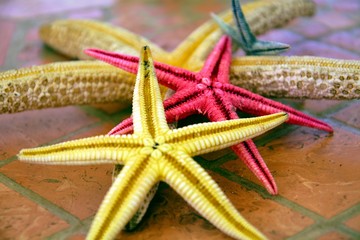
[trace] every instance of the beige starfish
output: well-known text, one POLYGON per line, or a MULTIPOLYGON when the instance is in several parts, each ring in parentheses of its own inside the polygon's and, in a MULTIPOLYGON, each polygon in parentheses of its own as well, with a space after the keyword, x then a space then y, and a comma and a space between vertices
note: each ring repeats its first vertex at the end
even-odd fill
POLYGON ((71 141, 50 146, 22 150, 18 156, 20 160, 33 163, 56 164, 73 164, 77 165, 90 164, 122 164, 124 167, 114 181, 98 211, 88 235, 88 239, 113 239, 136 212, 146 195, 157 182, 164 181, 177 191, 184 199, 209 221, 227 234, 238 239, 264 239, 265 237, 242 217, 214 181, 190 156, 206 153, 231 146, 246 139, 254 137, 286 121, 288 117, 286 113, 281 113, 255 118, 198 124, 178 129, 171 130, 167 125, 162 101, 149 48, 144 46, 141 56, 134 93, 133 102, 134 134, 130 135, 104 136, 93 137, 71 141))
MULTIPOLYGON (((165 51, 154 43, 143 37, 133 33, 126 29, 97 21, 85 20, 60 20, 41 27, 40 31, 40 35, 43 41, 50 46, 60 52, 73 58, 86 59, 90 59, 83 51, 88 48, 95 48, 123 53, 133 55, 137 55, 141 46, 147 45, 151 47, 154 57, 157 61, 184 68, 193 71, 199 71, 203 65, 203 62, 221 37, 224 34, 216 22, 211 19, 206 22, 196 29, 171 52, 165 51), (77 39, 73 41, 69 41, 69 39, 77 39)), ((243 10, 247 20, 254 34, 261 34, 273 28, 285 25, 289 21, 300 16, 311 16, 315 11, 315 3, 311 0, 257 0, 243 5, 243 10)), ((233 19, 232 12, 230 9, 219 15, 223 21, 233 25, 233 19)))
MULTIPOLYGON (((68 105, 118 101, 131 101, 133 85, 135 76, 100 62, 76 61, 49 64, 35 67, 12 70, 0 73, 0 113, 11 113, 34 109, 68 105)), ((350 61, 300 57, 293 61, 291 57, 242 57, 234 60, 232 64, 232 75, 231 82, 237 85, 268 96, 322 98, 359 98, 359 61, 350 61), (343 89, 349 89, 347 94, 343 94, 343 89), (335 77, 330 81, 326 80, 331 76, 335 77), (317 79, 312 76, 319 76, 324 78, 317 79), (307 89, 313 89, 311 95, 307 89), (288 91, 289 85, 293 87, 288 91)), ((203 60, 221 35, 221 31, 213 21, 209 21, 198 28, 171 53, 165 51, 141 37, 121 28, 115 28, 105 24, 92 21, 67 20, 56 22, 42 28, 41 35, 45 41, 71 56, 83 57, 83 48, 90 46, 133 53, 137 51, 137 47, 146 43, 156 50, 158 60, 180 66, 187 66, 189 70, 198 71, 203 64, 203 60), (78 39, 72 42, 67 39, 78 39)), ((314 11, 314 3, 309 0, 281 0, 279 1, 259 1, 244 5, 244 10, 252 30, 256 33, 260 33, 285 22, 300 15, 311 15, 314 11)), ((228 23, 231 18, 231 10, 221 16, 228 23)))

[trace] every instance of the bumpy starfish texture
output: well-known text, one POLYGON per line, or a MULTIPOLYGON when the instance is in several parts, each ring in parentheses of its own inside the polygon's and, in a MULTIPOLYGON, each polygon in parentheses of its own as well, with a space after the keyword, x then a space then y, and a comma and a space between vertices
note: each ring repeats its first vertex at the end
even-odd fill
MULTIPOLYGON (((101 103, 119 101, 131 101, 134 82, 134 75, 98 61, 75 61, 71 62, 55 63, 16 70, 7 71, 0 73, 0 113, 12 113, 35 109, 81 104, 101 103)), ((360 61, 352 60, 344 60, 314 57, 285 57, 279 56, 265 57, 255 57, 237 58, 232 61, 230 75, 231 83, 257 93, 264 96, 273 97, 327 99, 360 99, 360 61)))
MULTIPOLYGON (((223 37, 209 56, 202 70, 198 73, 194 73, 187 70, 171 66, 156 62, 155 66, 159 83, 175 91, 174 95, 164 101, 164 105, 168 122, 173 122, 186 117, 192 114, 197 113, 205 115, 212 121, 219 121, 238 118, 235 108, 255 115, 263 115, 283 111, 289 112, 289 123, 301 125, 316 128, 330 132, 332 132, 332 128, 327 124, 304 114, 287 106, 260 96, 235 86, 229 83, 229 71, 231 60, 231 39, 228 37, 223 37)), ((270 193, 277 194, 277 187, 271 174, 252 141, 248 141, 232 147, 237 154, 247 165, 265 186, 270 193)), ((135 73, 137 68, 138 61, 137 57, 94 49, 85 50, 90 55, 127 71, 135 73)), ((132 130, 132 119, 124 121, 112 130, 110 134, 121 133, 127 133, 132 130)))
MULTIPOLYGON (((79 104, 101 103, 119 101, 131 101, 134 79, 134 75, 99 62, 89 61, 74 61, 76 62, 55 63, 17 70, 12 70, 0 73, 0 113, 13 113, 28 110, 79 104)), ((314 57, 280 57, 256 57, 243 59, 239 58, 232 61, 230 76, 231 83, 262 95, 270 97, 325 99, 360 99, 360 61, 343 60, 314 57)))
MULTIPOLYGON (((34 109, 38 109, 59 106, 131 100, 135 76, 124 71, 116 70, 99 62, 77 61, 79 62, 65 62, 7 71, 0 73, 0 113, 11 113, 34 109), (111 87, 114 91, 108 92, 103 90, 118 84, 119 88, 111 87)), ((360 84, 359 77, 360 61, 353 61, 308 57, 274 57, 270 58, 262 57, 257 58, 247 57, 233 59, 230 80, 234 84, 264 95, 274 97, 329 99, 353 99, 360 98, 360 84)), ((47 43, 72 56, 83 58, 82 48, 88 46, 107 47, 111 46, 110 50, 122 50, 134 53, 137 46, 149 41, 124 29, 119 29, 96 22, 64 20, 43 27, 41 34, 47 43), (76 41, 61 41, 76 37, 76 41)), ((245 5, 244 10, 251 27, 257 34, 275 26, 279 26, 291 19, 303 15, 311 15, 314 11, 314 3, 309 0, 283 0, 279 1, 260 1, 245 5)), ((194 31, 174 52, 168 53, 152 45, 159 52, 158 59, 172 59, 174 54, 182 67, 195 70, 199 70, 204 63, 200 60, 209 50, 212 43, 217 39, 221 32, 213 22, 207 22, 194 31), (188 55, 189 59, 184 59, 184 50, 188 55)), ((231 18, 231 11, 222 16, 225 22, 229 22, 231 18)))
MULTIPOLYGON (((153 52, 154 58, 162 62, 187 69, 196 71, 200 69, 204 61, 213 47, 223 34, 221 30, 213 20, 209 20, 191 33, 176 49, 171 52, 164 51, 155 44, 144 38, 125 29, 102 23, 96 21, 82 20, 60 20, 44 26, 40 29, 40 35, 44 42, 66 55, 83 59, 89 58, 82 52, 88 48, 96 48, 128 54, 137 55, 138 49, 145 44, 151 46, 153 52), (69 43, 68 39, 77 39, 69 43)), ((261 34, 273 28, 281 26, 293 19, 299 16, 309 16, 313 14, 315 10, 315 4, 310 0, 260 0, 244 4, 243 9, 252 30, 255 34, 261 34)), ((232 14, 231 10, 228 10, 219 16, 224 22, 233 24, 232 14)))
POLYGON ((289 45, 282 43, 270 41, 264 41, 258 40, 252 32, 246 20, 242 10, 240 4, 239 0, 232 0, 232 9, 236 24, 237 29, 235 29, 231 26, 223 21, 221 18, 214 14, 212 14, 213 19, 217 22, 222 29, 227 35, 231 36, 235 44, 233 46, 233 50, 236 51, 238 47, 242 48, 245 51, 246 55, 276 55, 283 52, 287 51, 290 47, 289 45))
POLYGON ((110 239, 115 237, 137 210, 142 200, 152 187, 159 181, 164 181, 177 191, 180 195, 200 213, 212 223, 227 234, 238 239, 262 239, 266 238, 261 233, 243 219, 214 181, 190 156, 197 155, 227 147, 245 139, 256 136, 284 122, 287 118, 286 112, 262 117, 193 125, 179 129, 171 130, 167 125, 163 106, 150 52, 148 47, 144 47, 141 53, 141 62, 135 87, 133 100, 134 134, 130 135, 106 136, 101 136, 71 141, 50 146, 22 150, 19 154, 20 160, 36 163, 57 164, 97 164, 101 163, 123 164, 124 167, 114 181, 96 215, 88 235, 88 239, 110 239))
POLYGON ((300 98, 323 99, 360 99, 360 61, 356 60, 345 60, 306 56, 304 57, 264 56, 262 57, 247 57, 246 59, 238 58, 233 60, 231 67, 231 81, 234 85, 241 86, 262 95, 273 97, 300 98))
MULTIPOLYGON (((38 109, 59 106, 131 100, 135 76, 124 71, 114 70, 108 66, 99 62, 78 61, 80 62, 65 62, 7 71, 0 73, 0 113, 11 113, 34 109, 38 109), (110 92, 104 91, 108 86, 119 85, 119 89, 114 87, 115 91, 110 92), (73 89, 78 89, 75 95, 73 89)), ((233 60, 230 80, 233 84, 269 97, 305 98, 322 99, 360 99, 360 61, 342 60, 313 57, 241 57, 233 60)), ((82 49, 87 46, 106 48, 132 53, 136 53, 139 46, 147 40, 126 30, 90 21, 78 21, 67 20, 55 22, 42 28, 42 36, 48 44, 71 56, 84 57, 82 49), (77 38, 73 41, 63 40, 77 38)), ((279 1, 260 1, 244 5, 244 11, 252 30, 257 34, 276 26, 280 26, 286 22, 298 16, 311 15, 314 11, 314 3, 309 0, 283 0, 279 1)), ((199 70, 203 64, 201 60, 206 54, 216 39, 220 36, 221 32, 213 22, 207 22, 194 31, 174 52, 168 53, 155 46, 151 45, 154 49, 159 49, 158 59, 163 60, 176 58, 182 67, 194 70, 199 70), (183 57, 185 51, 188 55, 188 60, 183 57)), ((222 16, 225 22, 229 22, 231 18, 231 11, 222 16)), ((174 64, 170 60, 164 62, 174 64)))
POLYGON ((121 100, 131 102, 134 83, 134 75, 98 61, 74 61, 72 62, 47 64, 42 66, 36 66, 19 70, 12 70, 0 73, 0 113, 12 113, 27 110, 63 106, 74 104, 87 104, 101 102, 112 102, 117 100, 121 100))

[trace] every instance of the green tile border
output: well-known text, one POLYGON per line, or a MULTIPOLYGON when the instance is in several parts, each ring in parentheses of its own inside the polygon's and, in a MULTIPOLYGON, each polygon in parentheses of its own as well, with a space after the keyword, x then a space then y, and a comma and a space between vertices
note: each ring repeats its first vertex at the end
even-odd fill
POLYGON ((46 209, 53 214, 57 216, 61 219, 65 221, 71 225, 80 223, 80 219, 58 206, 29 189, 26 188, 4 174, 0 172, 0 182, 4 184, 4 185, 20 194, 29 199, 35 203, 46 209))
POLYGON ((82 234, 86 235, 91 225, 93 218, 93 216, 90 217, 84 220, 77 224, 73 224, 73 225, 63 230, 57 232, 47 237, 48 240, 55 240, 62 239, 66 239, 73 235, 78 234, 82 234))
POLYGON ((288 239, 293 240, 314 239, 330 232, 335 231, 341 233, 350 237, 354 239, 360 239, 360 232, 357 231, 345 225, 345 222, 351 218, 356 216, 360 214, 360 203, 359 203, 347 209, 333 217, 329 219, 324 219, 315 223, 304 229, 295 235, 294 235, 288 239))

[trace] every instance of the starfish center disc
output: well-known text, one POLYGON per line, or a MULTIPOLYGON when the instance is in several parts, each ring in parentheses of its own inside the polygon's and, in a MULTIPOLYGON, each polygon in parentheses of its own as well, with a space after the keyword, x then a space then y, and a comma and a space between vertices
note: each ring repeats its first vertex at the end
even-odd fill
POLYGON ((221 82, 213 81, 206 77, 202 78, 201 82, 196 85, 196 88, 199 90, 205 90, 206 97, 207 96, 211 96, 213 93, 214 92, 218 94, 223 94, 223 90, 221 89, 223 85, 221 82))
POLYGON ((163 152, 167 152, 171 150, 172 148, 170 145, 170 144, 165 143, 165 138, 162 136, 158 136, 154 139, 150 138, 146 138, 143 140, 144 146, 142 150, 141 151, 142 154, 149 154, 154 158, 159 158, 161 157, 163 152))
POLYGON ((157 149, 157 148, 159 145, 159 143, 155 142, 153 146, 152 147, 153 149, 157 149))

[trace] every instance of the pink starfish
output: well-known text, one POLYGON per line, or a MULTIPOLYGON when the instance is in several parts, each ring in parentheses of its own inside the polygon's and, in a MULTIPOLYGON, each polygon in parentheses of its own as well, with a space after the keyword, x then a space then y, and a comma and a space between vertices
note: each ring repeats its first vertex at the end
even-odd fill
MULTIPOLYGON (((231 38, 223 36, 208 57, 201 71, 197 73, 194 73, 184 69, 155 62, 156 73, 159 83, 175 91, 174 95, 164 101, 164 105, 167 121, 170 123, 186 117, 193 114, 199 113, 204 115, 211 121, 219 121, 233 119, 238 119, 236 109, 256 115, 265 115, 280 112, 285 112, 289 113, 289 118, 288 123, 306 126, 332 132, 333 130, 329 125, 283 104, 268 99, 236 86, 232 85, 229 81, 229 73, 231 61, 231 38)), ((252 140, 249 140, 231 147, 239 157, 257 177, 271 194, 277 194, 277 186, 270 172, 252 140)), ((89 49, 85 52, 94 57, 132 73, 136 73, 138 66, 139 58, 137 57, 94 49, 89 49)), ((112 130, 109 134, 120 134, 129 133, 133 130, 132 123, 132 119, 130 118, 121 123, 112 130)))

